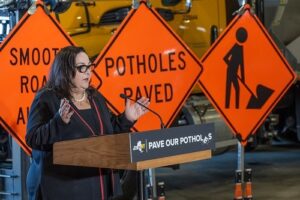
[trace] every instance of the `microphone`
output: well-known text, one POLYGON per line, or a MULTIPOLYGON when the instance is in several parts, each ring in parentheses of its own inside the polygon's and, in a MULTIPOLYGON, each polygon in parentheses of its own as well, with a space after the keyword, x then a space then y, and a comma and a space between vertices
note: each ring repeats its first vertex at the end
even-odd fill
POLYGON ((165 127, 165 126, 161 117, 158 113, 151 109, 145 106, 141 103, 133 99, 132 99, 124 94, 122 93, 121 92, 120 97, 124 99, 128 99, 138 104, 144 108, 148 110, 154 114, 159 118, 160 122, 161 129, 164 129, 165 127))

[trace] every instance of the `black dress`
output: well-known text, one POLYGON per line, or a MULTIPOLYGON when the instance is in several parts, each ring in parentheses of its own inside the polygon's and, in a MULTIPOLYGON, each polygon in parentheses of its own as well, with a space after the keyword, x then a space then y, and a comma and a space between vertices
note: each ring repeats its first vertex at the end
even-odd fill
POLYGON ((39 190, 43 200, 56 200, 61 199, 66 200, 70 199, 79 200, 88 199, 86 200, 101 199, 104 195, 104 199, 110 199, 122 194, 118 172, 110 169, 103 169, 84 167, 53 165, 53 161, 52 146, 54 142, 88 137, 92 136, 91 130, 83 123, 78 114, 85 120, 96 134, 100 134, 100 126, 97 115, 97 110, 99 111, 104 133, 108 134, 124 132, 128 132, 133 125, 124 115, 116 116, 111 115, 106 105, 105 100, 101 94, 94 90, 93 95, 89 91, 89 98, 92 109, 83 110, 79 110, 73 105, 77 113, 74 113, 69 124, 65 124, 60 117, 58 111, 61 100, 54 91, 47 89, 42 89, 36 96, 31 106, 27 127, 26 142, 32 149, 32 162, 27 177, 27 187, 29 195, 29 199, 37 199, 36 194, 39 190), (103 195, 100 191, 104 191, 103 195))

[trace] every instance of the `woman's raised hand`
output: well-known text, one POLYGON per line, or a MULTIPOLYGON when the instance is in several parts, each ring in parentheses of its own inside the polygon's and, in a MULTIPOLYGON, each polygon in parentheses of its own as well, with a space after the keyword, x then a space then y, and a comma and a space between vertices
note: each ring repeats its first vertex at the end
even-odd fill
MULTIPOLYGON (((136 121, 137 120, 143 115, 148 112, 148 109, 145 108, 137 103, 131 103, 129 99, 127 99, 126 102, 125 111, 125 115, 128 120, 132 122, 136 121)), ((139 99, 138 102, 146 107, 148 107, 150 103, 149 99, 145 97, 143 97, 139 99)))
POLYGON ((74 111, 72 110, 68 100, 64 98, 64 99, 61 100, 60 104, 59 113, 62 120, 65 124, 68 124, 70 121, 72 114, 73 116, 74 111))

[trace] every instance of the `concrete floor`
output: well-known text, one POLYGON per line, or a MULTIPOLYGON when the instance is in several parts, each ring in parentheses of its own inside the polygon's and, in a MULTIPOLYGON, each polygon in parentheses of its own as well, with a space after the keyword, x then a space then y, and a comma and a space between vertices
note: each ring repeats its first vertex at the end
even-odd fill
MULTIPOLYGON (((166 199, 173 200, 232 200, 234 196, 234 181, 235 171, 237 167, 237 151, 235 149, 224 154, 216 156, 209 160, 204 160, 182 165, 179 170, 174 170, 167 168, 160 168, 156 170, 157 176, 157 180, 164 180, 166 189, 166 199)), ((253 152, 246 152, 245 157, 245 168, 251 168, 253 172, 253 199, 258 200, 300 200, 300 144, 278 144, 271 146, 261 146, 253 152)))

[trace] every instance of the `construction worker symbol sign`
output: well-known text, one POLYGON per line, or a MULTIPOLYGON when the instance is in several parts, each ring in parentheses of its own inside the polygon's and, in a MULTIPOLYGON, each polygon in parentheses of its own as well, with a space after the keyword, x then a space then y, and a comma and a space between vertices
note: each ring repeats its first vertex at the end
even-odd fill
POLYGON ((232 95, 233 88, 235 92, 235 98, 233 103, 235 104, 235 108, 239 110, 240 92, 240 88, 239 84, 240 82, 251 95, 246 108, 249 109, 260 109, 266 102, 272 94, 274 90, 265 86, 258 84, 256 88, 256 95, 252 92, 250 88, 245 81, 245 74, 243 54, 244 53, 243 49, 243 45, 247 40, 248 35, 247 30, 243 27, 239 27, 236 32, 236 42, 223 58, 223 59, 227 66, 226 73, 226 80, 225 103, 225 108, 228 109, 230 108, 230 102, 232 95))
POLYGON ((293 82, 296 77, 293 71, 272 40, 256 16, 252 15, 247 8, 244 13, 236 17, 209 50, 202 58, 203 70, 199 83, 204 92, 218 111, 221 113, 227 123, 243 144, 246 144, 247 139, 250 134, 254 134, 257 128, 262 124, 264 120, 293 82))

